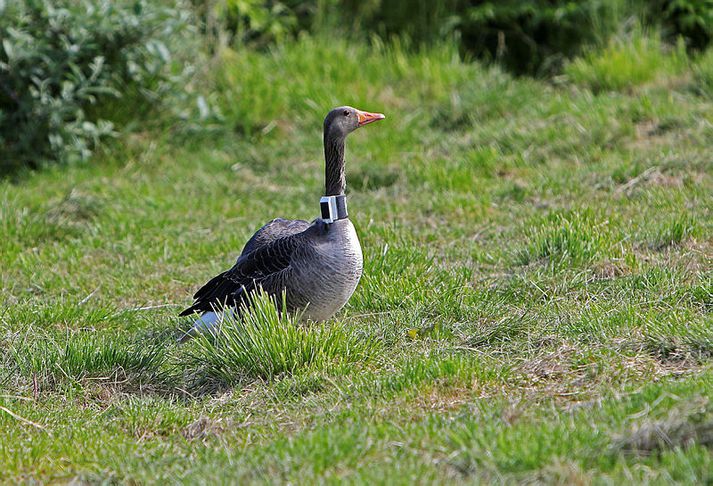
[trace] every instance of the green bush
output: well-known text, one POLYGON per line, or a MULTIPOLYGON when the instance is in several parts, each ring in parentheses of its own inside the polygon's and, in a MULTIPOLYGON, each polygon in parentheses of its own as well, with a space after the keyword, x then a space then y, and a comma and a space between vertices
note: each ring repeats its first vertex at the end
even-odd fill
POLYGON ((255 48, 280 43, 295 36, 302 31, 310 32, 320 30, 316 28, 320 18, 320 12, 326 11, 320 6, 334 3, 333 0, 212 0, 191 0, 196 15, 201 21, 204 33, 213 41, 217 40, 221 43, 226 40, 230 43, 239 43, 255 48))
POLYGON ((709 45, 713 36, 713 0, 654 0, 649 3, 646 18, 650 24, 660 24, 665 33, 673 39, 680 37, 684 38, 688 46, 695 49, 702 49, 709 45))
POLYGON ((377 34, 387 38, 394 35, 404 35, 419 43, 428 43, 439 40, 452 33, 457 26, 469 2, 461 0, 443 0, 439 1, 417 0, 336 0, 332 2, 334 12, 340 12, 340 17, 336 19, 332 16, 331 21, 332 25, 348 26, 350 30, 355 32, 364 31, 377 34))
POLYGON ((36 167, 48 161, 65 161, 87 157, 101 139, 111 134, 116 117, 126 113, 146 114, 172 86, 175 80, 170 73, 171 55, 168 40, 187 26, 186 13, 142 0, 112 2, 108 0, 29 0, 17 2, 0 2, 0 172, 6 173, 22 166, 36 167), (101 109, 109 100, 122 98, 121 109, 101 109))
POLYGON ((619 0, 592 0, 588 1, 538 0, 527 2, 509 0, 498 2, 470 2, 472 6, 466 8, 458 24, 465 48, 477 56, 499 60, 509 70, 519 74, 532 73, 544 73, 556 70, 562 65, 563 60, 578 54, 583 46, 600 43, 614 32, 621 22, 622 9, 619 0))
POLYGON ((463 47, 480 57, 498 58, 510 70, 519 73, 541 73, 561 68, 563 60, 579 54, 584 47, 604 44, 633 20, 643 22, 646 27, 660 30, 674 43, 682 37, 689 48, 701 49, 709 44, 713 35, 713 0, 592 0, 582 1, 560 0, 536 0, 528 1, 509 0, 500 2, 488 1, 470 1, 455 26, 461 32, 463 47))
POLYGON ((250 42, 260 44, 282 40, 287 36, 295 32, 297 25, 297 19, 294 9, 290 8, 281 2, 266 2, 262 0, 227 0, 219 6, 219 13, 225 19, 227 29, 238 39, 243 42, 250 42))

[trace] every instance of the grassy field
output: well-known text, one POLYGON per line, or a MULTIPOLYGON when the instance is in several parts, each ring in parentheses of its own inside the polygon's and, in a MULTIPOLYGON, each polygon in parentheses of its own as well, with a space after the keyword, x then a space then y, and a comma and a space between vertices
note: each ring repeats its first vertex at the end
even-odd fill
POLYGON ((713 482, 713 214, 713 54, 693 59, 646 36, 591 53, 571 64, 560 78, 538 81, 464 62, 447 46, 413 54, 395 45, 370 47, 306 39, 268 53, 223 51, 214 62, 205 92, 222 113, 214 131, 134 132, 86 165, 48 169, 0 184, 0 266, 3 305, 0 315, 0 481, 164 482, 423 483, 433 482, 706 483, 713 482), (386 113, 387 120, 358 131, 348 141, 347 170, 350 211, 365 253, 364 277, 347 307, 328 323, 283 332, 291 323, 264 306, 254 320, 225 329, 235 348, 200 339, 181 346, 174 342, 185 322, 176 317, 199 285, 232 263, 250 234, 273 217, 315 218, 323 184, 321 125, 325 112, 340 103, 386 113), (254 338, 248 343, 233 339, 247 329, 254 338))

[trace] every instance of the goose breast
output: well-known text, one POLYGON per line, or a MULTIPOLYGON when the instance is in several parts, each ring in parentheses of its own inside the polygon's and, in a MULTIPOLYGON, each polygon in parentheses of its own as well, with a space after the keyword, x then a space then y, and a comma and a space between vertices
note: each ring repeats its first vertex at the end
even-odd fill
POLYGON ((362 274, 363 266, 363 255, 357 234, 351 221, 344 219, 328 225, 321 222, 316 222, 321 226, 318 237, 313 240, 310 251, 302 256, 304 260, 293 265, 295 289, 306 305, 305 318, 317 321, 327 320, 342 308, 354 292, 362 274))

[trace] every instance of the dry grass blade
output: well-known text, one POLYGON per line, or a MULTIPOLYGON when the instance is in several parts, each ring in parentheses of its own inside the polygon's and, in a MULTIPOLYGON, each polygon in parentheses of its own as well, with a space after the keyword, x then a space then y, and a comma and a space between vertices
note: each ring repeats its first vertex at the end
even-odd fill
POLYGON ((23 423, 30 425, 39 429, 44 430, 45 428, 44 426, 23 417, 17 414, 3 406, 0 406, 0 410, 6 413, 17 420, 23 423))

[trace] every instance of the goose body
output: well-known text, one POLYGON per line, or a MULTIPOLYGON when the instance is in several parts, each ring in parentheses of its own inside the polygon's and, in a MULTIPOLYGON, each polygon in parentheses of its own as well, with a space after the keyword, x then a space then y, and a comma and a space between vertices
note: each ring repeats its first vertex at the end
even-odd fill
POLYGON ((325 170, 325 195, 322 199, 322 216, 311 223, 303 220, 274 219, 259 229, 245 245, 233 267, 213 278, 195 293, 193 305, 182 312, 181 316, 198 315, 186 337, 208 330, 219 324, 225 314, 232 313, 249 304, 250 294, 260 287, 269 295, 278 296, 284 292, 287 311, 303 311, 303 318, 321 322, 331 317, 344 306, 354 292, 362 274, 363 264, 362 251, 356 231, 346 212, 344 162, 344 142, 346 135, 360 126, 384 118, 381 114, 362 112, 350 107, 342 107, 331 110, 324 122, 325 170), (341 205, 339 211, 330 209, 325 213, 325 199, 328 207, 338 199, 341 205))
POLYGON ((354 292, 362 274, 363 266, 362 250, 353 224, 347 219, 343 219, 327 225, 320 220, 315 220, 315 237, 310 239, 311 247, 304 260, 305 264, 297 267, 295 274, 297 286, 303 293, 303 300, 296 307, 305 307, 305 317, 315 321, 320 321, 328 319, 343 307, 354 292))

